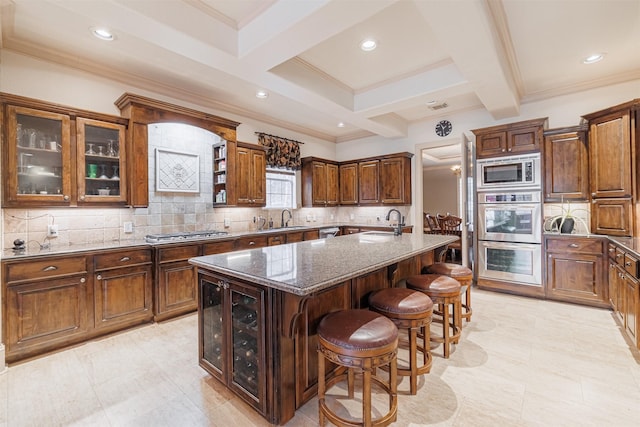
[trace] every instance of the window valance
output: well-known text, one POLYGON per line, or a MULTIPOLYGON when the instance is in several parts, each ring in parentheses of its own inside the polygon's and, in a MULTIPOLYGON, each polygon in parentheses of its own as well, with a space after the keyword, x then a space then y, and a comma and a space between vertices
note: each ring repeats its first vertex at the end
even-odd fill
POLYGON ((259 144, 268 148, 266 155, 267 166, 272 167, 296 170, 300 169, 301 165, 299 144, 303 144, 301 142, 289 139, 279 137, 263 133, 257 133, 259 144))

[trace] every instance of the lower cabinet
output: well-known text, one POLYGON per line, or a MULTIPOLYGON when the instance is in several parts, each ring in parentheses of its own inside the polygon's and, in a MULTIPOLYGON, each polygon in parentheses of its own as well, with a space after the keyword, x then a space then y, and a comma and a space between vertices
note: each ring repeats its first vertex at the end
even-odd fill
POLYGON ((264 416, 267 417, 267 355, 265 307, 265 289, 255 286, 251 286, 220 276, 202 272, 198 274, 199 303, 198 318, 199 332, 199 364, 213 376, 219 380, 264 416))
POLYGON ((6 348, 6 361, 11 362, 29 357, 64 346, 82 341, 90 328, 89 314, 90 296, 86 272, 54 279, 39 279, 14 285, 7 286, 4 297, 6 312, 3 335, 6 348))
POLYGON ((640 327, 640 287, 638 266, 639 262, 634 254, 626 253, 624 248, 609 243, 608 255, 609 253, 609 281, 610 301, 614 314, 616 320, 625 331, 627 335, 636 347, 640 350, 640 340, 638 335, 638 331, 640 327))
POLYGON ((152 305, 152 262, 151 249, 144 249, 124 251, 119 250, 109 253, 94 255, 94 293, 95 329, 117 330, 152 320, 153 316, 152 305))
POLYGON ((197 310, 196 268, 188 262, 189 258, 199 256, 201 251, 201 245, 194 244, 171 247, 155 248, 156 270, 156 275, 154 283, 154 320, 159 321, 197 310))
POLYGON ((546 263, 546 298, 603 307, 609 307, 608 289, 605 285, 607 279, 605 275, 603 255, 606 240, 602 238, 556 237, 546 236, 545 241, 547 258, 546 263))

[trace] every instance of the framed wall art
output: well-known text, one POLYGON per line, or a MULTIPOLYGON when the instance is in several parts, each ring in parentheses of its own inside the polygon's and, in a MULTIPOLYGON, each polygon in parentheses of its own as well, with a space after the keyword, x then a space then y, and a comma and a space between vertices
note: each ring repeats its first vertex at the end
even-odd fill
POLYGON ((155 152, 156 156, 156 192, 172 192, 199 193, 199 155, 195 154, 164 149, 156 148, 155 152))

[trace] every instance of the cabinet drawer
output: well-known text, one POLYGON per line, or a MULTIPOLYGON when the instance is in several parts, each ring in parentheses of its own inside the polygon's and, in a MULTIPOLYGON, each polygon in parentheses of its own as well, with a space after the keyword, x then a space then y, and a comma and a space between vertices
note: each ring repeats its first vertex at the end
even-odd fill
POLYGON ((617 247, 616 246, 615 259, 617 264, 622 266, 624 262, 624 259, 625 253, 621 248, 617 247))
POLYGON ((196 244, 192 244, 194 245, 158 249, 158 257, 157 261, 160 263, 172 261, 176 261, 188 259, 194 257, 200 256, 200 245, 196 244))
POLYGON ((116 252, 100 254, 94 256, 94 266, 95 270, 99 270, 129 266, 134 265, 150 263, 151 261, 151 251, 148 249, 140 249, 142 250, 116 252))
POLYGON ((256 236, 252 237, 246 237, 237 239, 236 242, 235 249, 237 250, 252 249, 257 248, 264 247, 268 245, 268 240, 267 236, 256 236))
POLYGON ((286 243, 286 240, 284 235, 279 235, 277 236, 269 236, 268 239, 268 246, 271 246, 278 245, 286 243))
POLYGON ((209 255, 221 253, 230 252, 235 249, 235 240, 228 240, 212 243, 207 243, 203 245, 203 255, 209 255))
POLYGON ((86 273, 86 260, 84 256, 73 256, 75 257, 53 258, 41 260, 33 260, 7 265, 6 274, 7 274, 6 281, 10 282, 26 280, 32 280, 76 274, 86 273))
POLYGON ((635 257, 628 255, 630 254, 625 254, 624 259, 624 266, 626 271, 635 278, 638 278, 638 261, 635 257))
POLYGON ((603 247, 604 241, 599 239, 563 238, 559 238, 557 239, 547 239, 547 251, 552 252, 585 253, 599 255, 603 255, 603 247))

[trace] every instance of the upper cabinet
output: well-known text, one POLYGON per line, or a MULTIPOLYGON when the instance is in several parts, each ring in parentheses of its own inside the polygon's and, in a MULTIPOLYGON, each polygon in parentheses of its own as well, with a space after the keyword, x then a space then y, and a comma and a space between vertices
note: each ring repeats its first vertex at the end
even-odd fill
POLYGON ((589 122, 589 152, 590 182, 592 203, 591 218, 591 228, 594 233, 622 236, 632 236, 639 226, 634 221, 639 212, 634 213, 637 204, 638 192, 635 186, 637 170, 637 152, 640 141, 640 125, 639 120, 640 98, 629 102, 583 116, 589 122))
POLYGON ((87 203, 107 201, 126 204, 127 198, 126 186, 121 186, 119 182, 126 182, 126 146, 124 142, 126 126, 93 120, 77 118, 77 169, 78 203, 87 203))
POLYGON ((339 167, 337 162, 311 157, 301 159, 302 167, 302 205, 308 207, 313 206, 318 207, 337 206, 339 202, 338 194, 339 176, 339 167))
POLYGON ((236 156, 236 183, 235 190, 236 194, 231 194, 231 200, 235 199, 237 206, 247 206, 260 207, 266 205, 266 148, 258 145, 238 142, 236 156))
POLYGON ((96 205, 111 205, 120 206, 127 203, 127 192, 122 190, 122 183, 126 182, 124 138, 127 120, 121 118, 83 111, 6 94, 1 94, 4 121, 3 150, 3 207, 34 207, 96 205))
POLYGON ((339 187, 340 205, 358 205, 358 164, 354 162, 355 163, 350 163, 340 164, 339 169, 339 187))
POLYGON ((393 205, 411 205, 411 154, 407 153, 403 153, 390 157, 383 157, 380 161, 381 204, 393 205))
POLYGON ((542 146, 543 132, 547 118, 537 119, 479 129, 472 130, 476 137, 476 158, 482 158, 504 156, 535 152, 539 152, 542 146))
POLYGON ((405 152, 387 155, 373 158, 357 159, 342 163, 312 157, 302 158, 302 182, 303 206, 372 205, 411 205, 411 158, 413 154, 405 152))
POLYGON ((589 171, 587 142, 586 138, 587 132, 587 126, 549 130, 544 132, 544 166, 545 176, 544 201, 549 202, 568 200, 589 200, 589 171))

